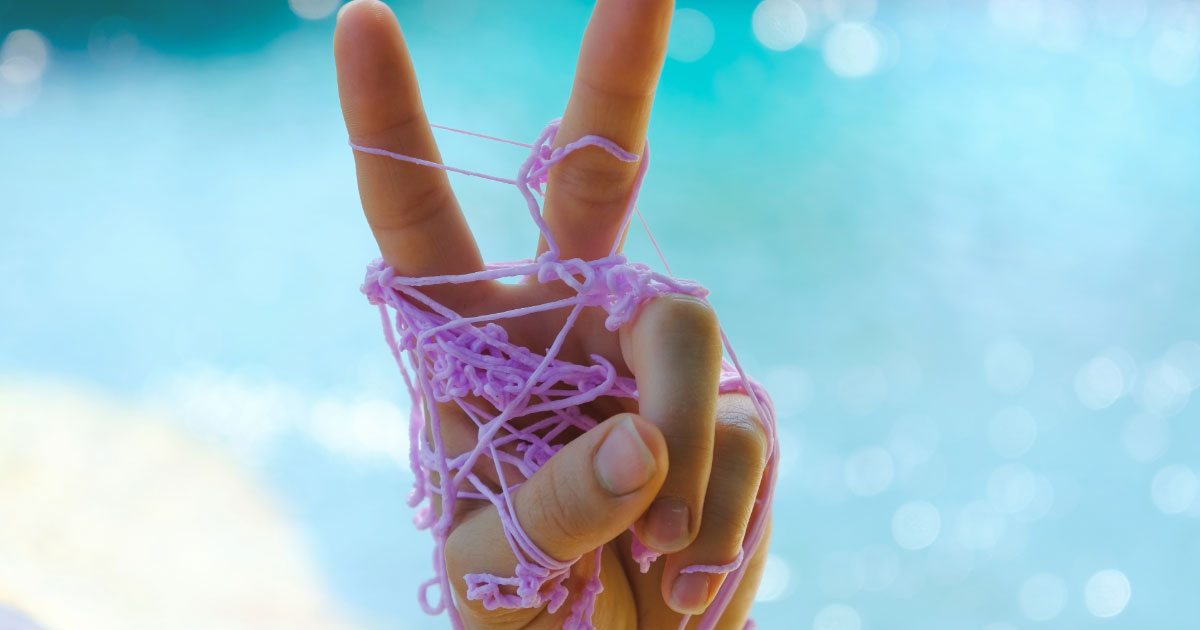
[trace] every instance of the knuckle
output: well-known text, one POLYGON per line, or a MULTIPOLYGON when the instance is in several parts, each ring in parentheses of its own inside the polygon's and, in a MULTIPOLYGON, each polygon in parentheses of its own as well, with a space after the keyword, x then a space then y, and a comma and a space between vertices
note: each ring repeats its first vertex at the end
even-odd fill
POLYGON ((381 213, 379 217, 367 215, 370 226, 375 232, 399 232, 412 229, 435 218, 455 203, 452 191, 438 182, 413 193, 404 200, 398 212, 381 213))
POLYGON ((714 450, 714 443, 711 433, 697 431, 691 426, 681 426, 674 430, 662 430, 664 438, 670 452, 686 455, 686 458, 674 459, 668 469, 668 475, 673 476, 677 472, 683 475, 691 475, 691 470, 704 464, 711 458, 714 450))
POLYGON ((714 465, 743 467, 749 465, 759 468, 765 465, 768 449, 768 441, 766 433, 753 408, 748 402, 736 401, 730 404, 718 405, 715 438, 718 461, 714 461, 714 465))
POLYGON ((351 135, 356 143, 372 146, 395 146, 405 139, 414 137, 418 133, 423 131, 423 127, 426 123, 426 114, 423 108, 419 107, 406 109, 382 120, 377 121, 378 125, 369 125, 359 116, 350 118, 351 135))
MULTIPOLYGON (((552 467, 543 468, 549 477, 543 491, 536 493, 531 506, 532 516, 542 526, 535 529, 543 531, 557 543, 573 543, 582 539, 587 530, 587 519, 572 507, 573 503, 570 499, 571 491, 560 483, 552 467)), ((544 547, 546 540, 538 543, 544 547)))
POLYGON ((630 192, 634 172, 625 164, 604 156, 593 155, 588 152, 569 156, 552 168, 552 185, 556 198, 566 200, 567 207, 578 212, 584 217, 611 212, 613 207, 625 202, 630 192))

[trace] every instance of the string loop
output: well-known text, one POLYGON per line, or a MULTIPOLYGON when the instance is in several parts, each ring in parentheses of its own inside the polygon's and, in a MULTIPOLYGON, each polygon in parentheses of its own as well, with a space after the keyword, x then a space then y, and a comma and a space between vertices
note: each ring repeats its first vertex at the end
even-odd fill
MULTIPOLYGON (((434 577, 421 585, 417 596, 424 611, 432 616, 447 611, 456 630, 464 628, 452 606, 450 578, 445 571, 444 554, 455 503, 460 498, 488 500, 496 507, 508 542, 518 561, 511 575, 465 574, 467 599, 480 601, 486 609, 547 607, 554 613, 572 596, 565 583, 580 558, 564 562, 554 559, 532 541, 517 520, 510 494, 561 449, 560 436, 568 429, 587 431, 598 423, 579 408, 603 396, 637 400, 636 383, 603 357, 592 355, 589 364, 574 364, 557 356, 583 308, 600 308, 606 312, 605 329, 614 332, 632 319, 639 305, 666 293, 681 293, 704 299, 709 292, 700 284, 660 273, 619 253, 621 236, 613 243, 610 255, 595 260, 563 259, 542 214, 541 199, 552 167, 574 151, 596 146, 621 161, 641 161, 619 233, 623 235, 633 214, 638 213, 635 204, 649 161, 648 146, 640 158, 608 139, 589 135, 561 146, 554 146, 561 121, 553 120, 532 146, 445 127, 441 129, 530 148, 530 153, 513 180, 461 169, 350 142, 355 150, 516 186, 549 249, 536 259, 488 264, 484 271, 453 275, 404 278, 380 258, 369 264, 361 292, 379 309, 386 339, 412 398, 410 417, 410 460, 415 480, 409 501, 417 528, 431 530, 435 541, 434 577), (421 287, 520 277, 541 283, 562 283, 573 293, 558 301, 466 318, 424 294, 421 287), (551 347, 541 354, 513 343, 499 321, 554 309, 570 310, 551 347), (442 441, 439 405, 452 404, 477 427, 477 441, 470 451, 450 458, 442 441), (473 471, 481 460, 490 462, 501 485, 497 492, 473 471), (440 593, 436 605, 428 601, 428 590, 436 585, 440 593), (431 506, 434 496, 441 500, 440 516, 431 506)), ((720 333, 726 353, 719 386, 721 393, 742 392, 749 396, 768 435, 769 457, 749 526, 737 558, 727 565, 694 565, 682 571, 729 574, 698 626, 700 630, 712 630, 734 593, 746 568, 743 559, 753 556, 766 532, 778 461, 774 410, 766 391, 744 373, 724 332, 720 333)), ((591 622, 600 583, 601 550, 596 549, 590 577, 575 596, 564 630, 594 630, 591 622)), ((630 552, 644 574, 659 557, 633 534, 630 552)))

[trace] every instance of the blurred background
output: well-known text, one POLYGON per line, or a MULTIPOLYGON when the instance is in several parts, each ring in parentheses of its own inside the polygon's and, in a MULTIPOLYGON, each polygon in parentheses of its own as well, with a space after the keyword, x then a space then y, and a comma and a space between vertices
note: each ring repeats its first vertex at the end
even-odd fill
MULTIPOLYGON (((770 387, 778 406, 783 454, 774 539, 755 613, 762 629, 1196 628, 1200 618, 1200 407, 1188 402, 1200 384, 1200 114, 1200 3, 1193 0, 910 0, 680 0, 650 134, 655 153, 641 207, 677 274, 703 281, 747 367, 770 387)), ((431 575, 429 538, 410 524, 402 387, 381 336, 377 314, 357 291, 365 265, 377 252, 361 217, 336 96, 330 41, 338 0, 0 0, 0 629, 277 628, 404 630, 449 627, 420 613, 414 587, 431 575)), ((587 1, 395 0, 433 122, 526 141, 565 108, 587 1)), ((487 181, 454 180, 487 259, 528 257, 537 241, 516 191, 487 181)), ((448 163, 510 177, 524 156, 522 149, 449 135, 441 144, 448 163)), ((645 237, 632 237, 632 257, 654 260, 645 237)))

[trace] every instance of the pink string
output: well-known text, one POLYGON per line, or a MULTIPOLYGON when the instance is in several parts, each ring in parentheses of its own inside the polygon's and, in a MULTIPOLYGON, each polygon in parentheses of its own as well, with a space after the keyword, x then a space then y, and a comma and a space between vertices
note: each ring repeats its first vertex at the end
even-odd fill
MULTIPOLYGON (((511 180, 352 143, 357 151, 514 185, 525 199, 531 216, 549 247, 538 259, 488 264, 483 271, 454 275, 404 278, 378 258, 369 265, 362 291, 380 311, 386 340, 411 395, 409 460, 416 480, 407 504, 417 508, 413 523, 420 529, 430 529, 434 540, 434 577, 420 585, 417 599, 427 615, 448 614, 455 630, 465 627, 453 605, 444 557, 457 499, 487 500, 497 508, 507 542, 518 561, 512 575, 465 574, 466 595, 490 610, 547 607, 553 614, 572 596, 564 582, 580 558, 558 561, 534 544, 519 522, 511 494, 562 447, 554 442, 566 429, 588 430, 598 423, 581 411, 581 406, 603 397, 638 399, 635 380, 621 376, 609 361, 593 354, 590 365, 573 364, 557 356, 583 308, 600 308, 607 312, 605 327, 612 332, 631 320, 640 304, 668 292, 704 298, 708 291, 697 283, 657 273, 645 264, 629 262, 619 249, 633 213, 637 213, 669 275, 667 262, 635 204, 648 167, 649 151, 643 153, 618 236, 609 255, 595 260, 563 259, 538 203, 552 166, 579 149, 594 145, 626 163, 640 159, 608 139, 590 135, 559 147, 553 146, 561 122, 553 120, 531 145, 445 127, 436 128, 529 148, 531 153, 511 180), (466 318, 427 296, 419 288, 522 276, 541 283, 560 282, 574 290, 574 295, 557 301, 466 318), (566 322, 544 355, 509 342, 507 332, 497 321, 555 309, 570 309, 566 322), (450 457, 442 441, 439 403, 454 403, 476 426, 479 436, 471 451, 450 457), (480 461, 490 461, 500 482, 497 492, 473 471, 480 461), (522 428, 514 420, 540 413, 546 417, 522 428), (435 514, 430 501, 436 494, 441 500, 440 514, 435 514), (437 603, 429 603, 429 589, 438 586, 437 603), (491 410, 471 401, 484 400, 491 410), (514 468, 521 478, 508 479, 514 468)), ((769 455, 748 528, 737 557, 730 564, 687 566, 682 572, 728 575, 702 619, 698 630, 712 630, 737 589, 748 563, 763 539, 768 524, 778 464, 775 412, 766 391, 746 374, 723 331, 722 341, 729 360, 723 361, 719 392, 748 394, 768 435, 769 455)), ((592 575, 576 596, 562 630, 595 630, 591 623, 596 597, 603 587, 599 579, 601 548, 594 551, 592 575)), ((658 557, 633 534, 631 554, 644 573, 658 557)))

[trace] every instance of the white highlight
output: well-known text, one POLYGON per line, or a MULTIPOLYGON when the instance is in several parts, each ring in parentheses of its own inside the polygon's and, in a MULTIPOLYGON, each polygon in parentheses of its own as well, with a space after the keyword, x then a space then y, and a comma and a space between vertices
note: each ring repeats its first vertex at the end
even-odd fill
POLYGON ((878 31, 869 25, 853 22, 844 22, 835 25, 825 37, 822 49, 823 56, 826 64, 834 73, 847 78, 857 78, 869 76, 878 70, 884 57, 884 42, 878 31))
POLYGON ((1200 481, 1191 469, 1183 465, 1176 464, 1163 467, 1154 477, 1151 484, 1151 497, 1156 507, 1163 513, 1169 515, 1181 514, 1188 511, 1195 501, 1200 490, 1200 481))
POLYGON ((989 0, 988 5, 988 14, 993 23, 1000 29, 1010 34, 1022 36, 1032 36, 1037 33, 1043 22, 1043 8, 1039 0, 989 0))
POLYGON ((1017 514, 1027 509, 1033 502, 1037 495, 1037 478, 1027 467, 1017 464, 1009 464, 998 467, 990 474, 987 485, 989 502, 1001 513, 1010 514, 1017 514))
POLYGON ((898 546, 908 550, 919 550, 930 546, 939 536, 941 529, 941 516, 937 507, 926 501, 917 500, 906 503, 897 509, 892 519, 892 535, 898 546))
POLYGON ((1121 613, 1127 605, 1131 597, 1131 585, 1125 574, 1118 570, 1109 569, 1100 571, 1092 575, 1087 582, 1084 591, 1084 600, 1089 611, 1093 616, 1102 618, 1113 617, 1121 613))
POLYGON ((310 20, 317 20, 325 18, 332 14, 338 7, 340 0, 288 0, 289 7, 299 17, 310 20))
POLYGON ((1032 522, 1044 517, 1052 510, 1055 502, 1055 492, 1053 484, 1046 477, 1035 475, 1034 493, 1031 501, 1020 511, 1013 515, 1018 520, 1025 522, 1032 522))
POLYGON ((1143 370, 1140 386, 1135 393, 1135 397, 1140 405, 1148 412, 1168 416, 1179 412, 1186 406, 1192 389, 1191 384, 1187 376, 1172 364, 1161 360, 1150 365, 1143 370))
POLYGON ((1125 377, 1119 365, 1112 359, 1106 356, 1099 356, 1092 359, 1081 367, 1077 373, 1075 380, 1075 391, 1078 398, 1083 405, 1093 410, 1099 410, 1107 408, 1117 401, 1125 392, 1125 377))
POLYGON ((675 11, 670 30, 667 53, 674 60, 686 63, 694 62, 704 57, 711 49, 715 40, 715 30, 712 22, 707 15, 697 9, 685 8, 675 11))
POLYGON ((957 540, 962 547, 972 550, 987 550, 995 547, 1005 532, 1006 524, 1002 515, 990 504, 984 501, 976 501, 965 506, 959 514, 956 523, 957 540))
POLYGON ((813 622, 813 630, 861 630, 862 624, 860 615, 853 607, 843 604, 831 604, 820 610, 816 615, 813 622))
POLYGON ((765 47, 773 50, 782 51, 788 50, 800 44, 805 38, 808 28, 808 17, 803 8, 793 0, 763 0, 755 9, 752 18, 752 29, 757 40, 765 47))
MULTIPOLYGON (((87 628, 91 630, 157 630, 161 628, 285 628, 296 630, 356 628, 325 584, 327 576, 313 559, 308 533, 281 507, 278 495, 262 483, 260 472, 240 464, 219 447, 192 434, 167 417, 171 412, 143 402, 106 399, 75 386, 46 382, 0 380, 0 504, 5 512, 0 524, 0 591, 47 628, 87 628)), ((0 627, 9 628, 0 605, 0 627)))
POLYGON ((788 563, 780 556, 773 554, 768 554, 765 561, 759 589, 755 597, 755 601, 762 602, 768 602, 778 600, 786 594, 789 585, 791 572, 788 563))
POLYGON ((47 40, 39 32, 26 29, 21 29, 10 32, 0 47, 0 78, 14 85, 28 85, 40 80, 49 62, 49 46, 47 40))
POLYGON ((1166 354, 1164 361, 1175 369, 1186 378, 1192 390, 1200 388, 1200 344, 1190 340, 1186 340, 1173 345, 1166 354))
POLYGON ((1149 61, 1151 73, 1162 82, 1171 86, 1182 87, 1192 82, 1200 69, 1200 40, 1195 33, 1176 28, 1167 28, 1155 36, 1150 52, 1149 61))
POLYGON ((823 0, 822 4, 826 16, 832 21, 866 22, 874 16, 877 9, 876 0, 823 0))

